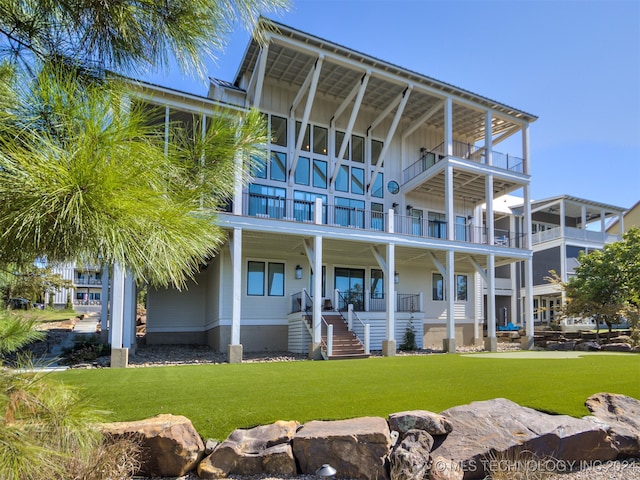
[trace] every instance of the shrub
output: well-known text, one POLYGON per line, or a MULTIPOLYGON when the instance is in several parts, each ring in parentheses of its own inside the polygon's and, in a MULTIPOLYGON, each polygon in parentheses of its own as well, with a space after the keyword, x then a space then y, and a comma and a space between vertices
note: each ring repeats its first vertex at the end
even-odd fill
POLYGON ((416 333, 411 321, 410 321, 407 326, 403 337, 403 341, 399 347, 399 350, 404 351, 412 351, 418 349, 416 341, 416 333))

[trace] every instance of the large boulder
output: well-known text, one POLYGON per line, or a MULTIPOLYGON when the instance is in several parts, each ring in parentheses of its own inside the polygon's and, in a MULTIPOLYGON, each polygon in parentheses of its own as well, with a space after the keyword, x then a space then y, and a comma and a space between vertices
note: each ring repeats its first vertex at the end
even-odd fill
POLYGON ((462 480, 464 477, 464 470, 457 464, 440 456, 433 457, 433 459, 431 468, 429 474, 429 480, 462 480))
POLYGON ((594 417, 604 423, 610 434, 614 444, 621 454, 633 457, 640 457, 640 400, 630 397, 618 394, 604 393, 598 393, 588 398, 585 404, 594 417))
POLYGON ((627 343, 623 343, 619 342, 620 343, 614 343, 604 344, 600 347, 602 351, 625 352, 630 352, 632 351, 632 347, 631 345, 627 343))
POLYGON ((296 434, 293 440, 293 450, 301 472, 305 474, 313 474, 318 468, 327 463, 336 468, 338 477, 371 480, 384 480, 389 478, 386 469, 385 462, 391 445, 390 430, 385 419, 378 417, 364 417, 354 419, 334 421, 312 421, 305 424, 296 434))
POLYGON ((430 452, 433 446, 434 440, 430 434, 423 430, 411 430, 404 432, 403 440, 396 447, 389 456, 390 470, 390 476, 391 480, 410 480, 426 478, 429 472, 429 468, 430 452))
POLYGON ((276 474, 281 475, 295 475, 297 471, 290 442, 299 426, 297 421, 278 421, 272 424, 248 429, 237 429, 232 432, 227 439, 216 447, 212 453, 198 465, 198 475, 202 478, 225 478, 228 474, 249 475, 276 474))
POLYGON ((441 413, 452 423, 453 430, 432 452, 433 457, 440 456, 461 465, 465 473, 464 479, 485 478, 488 462, 497 455, 517 459, 520 452, 532 452, 539 458, 551 457, 564 462, 594 461, 599 460, 605 461, 615 459, 618 453, 606 429, 592 422, 563 415, 549 415, 517 404, 505 399, 494 399, 451 408, 441 413))
POLYGON ((196 468, 204 453, 205 447, 201 438, 187 417, 168 414, 163 414, 147 419, 130 422, 118 422, 101 425, 103 431, 107 436, 135 438, 141 444, 141 467, 138 473, 143 476, 174 477, 182 476, 196 468))
POLYGON ((390 414, 388 420, 389 426, 392 431, 398 431, 402 436, 408 431, 414 429, 423 430, 434 436, 445 435, 451 432, 452 428, 451 423, 443 416, 439 414, 424 410, 414 410, 410 411, 401 412, 390 414))

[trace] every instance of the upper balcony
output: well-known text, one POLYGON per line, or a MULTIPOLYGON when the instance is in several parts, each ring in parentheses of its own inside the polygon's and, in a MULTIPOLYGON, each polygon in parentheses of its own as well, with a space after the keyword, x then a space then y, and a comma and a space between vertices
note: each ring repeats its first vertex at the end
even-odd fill
POLYGON ((445 195, 445 189, 444 168, 438 168, 443 166, 443 160, 448 158, 456 160, 454 166, 455 172, 454 187, 457 196, 472 198, 484 198, 486 194, 485 178, 489 171, 494 175, 494 194, 504 194, 522 186, 528 179, 528 175, 524 175, 524 162, 522 158, 491 150, 491 165, 487 161, 487 149, 473 144, 453 141, 452 145, 453 149, 450 157, 446 157, 444 142, 431 150, 423 150, 419 159, 408 167, 403 170, 403 186, 406 192, 416 190, 433 195, 445 195))
POLYGON ((554 240, 559 239, 578 241, 584 241, 592 243, 599 243, 606 244, 615 242, 621 239, 621 235, 610 234, 603 232, 571 227, 556 227, 535 233, 532 237, 532 241, 533 245, 537 245, 554 240))
MULTIPOLYGON (((389 232, 389 212, 373 211, 352 206, 322 204, 321 225, 377 232, 385 232, 409 236, 447 241, 447 222, 427 219, 415 216, 393 214, 393 231, 389 232)), ((311 224, 315 222, 315 202, 246 192, 243 196, 243 205, 242 214, 245 216, 311 224)), ((457 217, 453 241, 489 245, 489 235, 485 226, 474 226, 463 217, 457 217)), ((524 248, 524 235, 506 230, 494 229, 493 246, 516 248, 524 248)))

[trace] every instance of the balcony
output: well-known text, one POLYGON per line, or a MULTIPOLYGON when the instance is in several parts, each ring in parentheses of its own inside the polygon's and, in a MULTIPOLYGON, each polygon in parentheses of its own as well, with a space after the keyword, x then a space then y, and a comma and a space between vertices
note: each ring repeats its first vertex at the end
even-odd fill
POLYGON ((101 286, 102 284, 102 280, 91 277, 75 277, 74 280, 74 285, 77 286, 101 286))
MULTIPOLYGON (((430 151, 425 151, 419 159, 403 171, 403 183, 406 183, 421 174, 446 157, 444 147, 444 142, 430 151)), ((486 149, 483 147, 478 147, 472 144, 455 141, 453 143, 453 157, 455 157, 486 165, 486 149)), ((517 173, 523 173, 523 159, 521 158, 502 153, 492 150, 492 166, 501 169, 517 173)))
POLYGON ((612 243, 620 240, 622 236, 610 234, 603 232, 571 227, 565 227, 563 231, 562 227, 557 227, 538 232, 532 235, 532 241, 533 245, 537 245, 543 243, 558 239, 581 241, 586 241, 605 244, 612 243))
MULTIPOLYGON (((251 193, 245 193, 243 203, 243 215, 262 218, 304 223, 315 223, 315 202, 251 193)), ((379 232, 386 232, 388 223, 388 212, 367 210, 362 208, 323 204, 321 224, 328 226, 379 232)), ((413 216, 406 216, 394 214, 394 233, 414 237, 447 240, 447 223, 443 221, 436 221, 413 216)), ((455 223, 454 241, 485 245, 489 244, 487 228, 483 226, 474 226, 468 223, 455 223)), ((493 245, 512 248, 524 248, 524 235, 506 230, 495 229, 493 245)))

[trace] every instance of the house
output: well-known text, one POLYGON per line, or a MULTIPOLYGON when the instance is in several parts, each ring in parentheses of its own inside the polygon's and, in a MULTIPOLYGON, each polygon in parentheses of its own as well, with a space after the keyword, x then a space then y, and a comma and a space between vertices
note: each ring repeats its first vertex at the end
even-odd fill
MULTIPOLYGON (((165 121, 215 114, 217 107, 244 109, 252 106, 263 112, 270 131, 267 162, 246 187, 238 182, 232 204, 218 215, 218 224, 228 232, 228 244, 201 270, 187 290, 169 288, 148 291, 147 342, 206 344, 228 353, 229 362, 241 361, 243 351, 288 350, 320 358, 379 350, 385 355, 394 355, 407 328, 415 329, 419 347, 436 347, 453 353, 458 345, 486 342, 487 349, 496 350, 496 267, 508 267, 524 262, 526 275, 531 276, 530 179, 529 126, 537 117, 510 106, 264 18, 256 28, 265 29, 266 43, 250 42, 233 82, 212 79, 207 99, 152 85, 144 85, 139 97, 151 104, 166 106, 165 121), (495 197, 517 191, 525 200, 520 230, 499 226, 492 204, 495 197), (503 154, 495 149, 509 137, 518 151, 503 154), (482 282, 486 283, 486 326, 478 313, 483 308, 482 282), (483 215, 480 205, 489 205, 483 215)), ((130 322, 116 323, 116 349, 133 347, 130 322)), ((533 344, 533 303, 523 307, 520 322, 526 325, 525 347, 533 344)), ((526 298, 533 298, 529 281, 526 298)))
POLYGON ((54 293, 53 303, 55 308, 64 308, 70 301, 75 311, 84 313, 93 312, 100 312, 101 310, 103 292, 102 271, 101 267, 80 265, 75 263, 69 263, 65 264, 52 266, 54 272, 59 274, 63 278, 72 282, 72 286, 68 288, 62 288, 54 293))
POLYGON ((606 229, 607 233, 614 234, 618 234, 623 233, 631 227, 640 227, 640 201, 638 201, 624 213, 622 219, 617 218, 610 222, 606 229))
MULTIPOLYGON (((549 280, 553 270, 560 280, 564 283, 570 279, 578 265, 578 258, 581 252, 587 253, 596 249, 602 249, 604 245, 620 240, 622 236, 610 232, 606 225, 619 222, 625 212, 624 208, 567 195, 560 195, 554 197, 532 201, 530 207, 533 256, 532 261, 533 276, 532 281, 533 309, 534 325, 545 325, 558 320, 557 316, 561 306, 565 303, 561 289, 549 280)), ((526 309, 527 293, 524 269, 521 265, 510 264, 510 266, 496 268, 497 318, 498 326, 506 326, 510 321, 517 326, 522 317, 521 312, 526 309)), ((521 198, 507 195, 494 200, 494 211, 499 212, 500 218, 495 220, 499 228, 522 229, 524 206, 521 198)))

